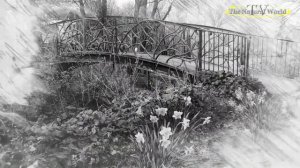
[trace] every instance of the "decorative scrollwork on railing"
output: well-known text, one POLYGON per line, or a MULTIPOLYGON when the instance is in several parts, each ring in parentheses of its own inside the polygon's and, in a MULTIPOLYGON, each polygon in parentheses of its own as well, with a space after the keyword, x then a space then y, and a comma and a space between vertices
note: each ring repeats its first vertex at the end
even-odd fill
POLYGON ((63 21, 55 24, 57 28, 58 36, 57 42, 58 54, 77 52, 88 52, 93 51, 101 53, 108 53, 116 55, 129 55, 142 56, 152 60, 168 63, 175 60, 185 62, 191 62, 196 70, 230 71, 236 74, 245 74, 248 63, 248 50, 249 46, 246 35, 237 32, 205 26, 176 23, 166 21, 142 19, 141 18, 108 16, 103 23, 96 18, 87 18, 75 20, 63 21))

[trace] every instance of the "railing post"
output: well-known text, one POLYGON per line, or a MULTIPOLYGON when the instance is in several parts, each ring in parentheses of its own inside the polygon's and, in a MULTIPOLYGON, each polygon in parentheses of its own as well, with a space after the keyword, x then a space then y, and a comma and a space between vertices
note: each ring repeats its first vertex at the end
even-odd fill
POLYGON ((246 37, 247 45, 246 58, 247 62, 246 60, 245 72, 245 76, 248 76, 249 74, 249 62, 250 58, 248 57, 250 57, 249 52, 250 54, 250 46, 251 40, 251 36, 247 38, 246 37))
POLYGON ((53 40, 53 46, 55 54, 55 56, 58 56, 60 54, 59 41, 59 33, 57 33, 53 40))
POLYGON ((187 55, 190 59, 192 54, 191 51, 192 53, 191 48, 191 39, 190 30, 188 30, 187 33, 187 39, 188 51, 188 55, 187 55))
POLYGON ((83 51, 87 50, 86 49, 86 18, 83 18, 82 22, 83 20, 83 51))
MULTIPOLYGON (((138 31, 137 28, 139 28, 134 25, 133 29, 132 30, 132 44, 131 44, 133 52, 135 52, 135 49, 136 47, 138 51, 139 49, 138 45, 137 47, 138 40, 137 35, 138 31)), ((134 21, 135 24, 138 24, 139 22, 137 18, 135 18, 134 21)))
POLYGON ((119 51, 118 50, 118 34, 117 23, 117 19, 115 19, 114 22, 115 27, 114 28, 114 38, 115 46, 114 53, 117 55, 119 51))
POLYGON ((150 71, 148 70, 146 71, 147 75, 147 85, 148 89, 151 89, 151 80, 150 71))
POLYGON ((198 60, 199 64, 198 67, 198 71, 202 71, 202 59, 203 55, 202 50, 203 43, 202 38, 202 32, 204 31, 200 30, 199 29, 199 34, 198 49, 198 60))
MULTIPOLYGON (((187 29, 183 28, 184 29, 182 33, 182 38, 185 43, 186 40, 186 30, 187 29)), ((186 47, 187 46, 183 45, 183 52, 181 53, 185 53, 186 51, 186 47)))

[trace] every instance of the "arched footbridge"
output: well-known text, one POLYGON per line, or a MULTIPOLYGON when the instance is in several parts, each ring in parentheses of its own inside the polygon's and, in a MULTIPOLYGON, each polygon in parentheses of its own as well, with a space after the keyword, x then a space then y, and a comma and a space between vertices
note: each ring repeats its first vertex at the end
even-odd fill
POLYGON ((223 71, 245 76, 258 71, 267 71, 281 75, 293 77, 299 76, 300 59, 298 58, 299 52, 299 43, 290 40, 280 39, 274 39, 266 37, 251 35, 229 30, 201 25, 192 24, 176 23, 167 21, 144 19, 140 18, 116 16, 107 16, 104 21, 100 21, 96 18, 89 18, 60 21, 49 25, 54 37, 47 45, 56 56, 55 61, 65 67, 77 64, 90 64, 105 60, 111 61, 115 63, 138 63, 154 71, 158 70, 181 75, 185 74, 194 75, 198 72, 206 70, 211 71, 223 71))

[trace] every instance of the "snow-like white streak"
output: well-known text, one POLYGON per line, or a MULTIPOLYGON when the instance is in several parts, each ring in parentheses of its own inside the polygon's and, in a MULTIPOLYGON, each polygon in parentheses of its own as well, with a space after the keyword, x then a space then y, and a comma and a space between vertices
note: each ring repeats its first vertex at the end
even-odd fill
POLYGON ((300 154, 300 116, 299 112, 300 106, 300 84, 298 80, 280 77, 276 77, 269 75, 260 75, 257 76, 270 91, 282 99, 281 113, 283 119, 285 114, 289 114, 290 118, 282 120, 273 126, 277 128, 271 131, 259 130, 255 133, 245 130, 233 130, 226 132, 221 143, 216 145, 220 155, 224 159, 228 166, 226 168, 300 168, 300 162, 299 158, 300 154))
POLYGON ((26 104, 24 97, 31 93, 36 86, 35 80, 33 75, 34 69, 30 68, 25 68, 30 66, 33 56, 37 54, 39 49, 36 39, 35 33, 38 29, 37 24, 37 20, 36 16, 40 10, 36 7, 31 4, 28 0, 1 0, 0 3, 0 103, 13 103, 26 104))
MULTIPOLYGON (((246 33, 268 36, 274 38, 288 38, 295 41, 300 41, 299 35, 300 33, 297 29, 300 21, 299 16, 299 7, 300 1, 294 0, 226 0, 222 1, 218 0, 202 0, 184 1, 176 0, 174 7, 171 12, 167 19, 168 20, 178 22, 192 23, 210 26, 215 26, 228 29, 246 33), (282 17, 251 18, 244 17, 238 16, 234 16, 226 15, 225 12, 232 5, 238 6, 257 5, 267 5, 278 8, 287 9, 291 10, 292 14, 282 17), (284 35, 283 37, 278 37, 278 33, 284 35), (186 6, 186 8, 182 8, 181 6, 186 6)), ((117 0, 122 1, 124 0, 117 0)))

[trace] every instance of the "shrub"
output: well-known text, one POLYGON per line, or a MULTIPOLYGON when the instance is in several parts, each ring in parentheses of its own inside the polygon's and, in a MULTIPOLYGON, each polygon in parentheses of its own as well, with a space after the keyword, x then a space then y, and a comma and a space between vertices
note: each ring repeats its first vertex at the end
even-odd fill
POLYGON ((229 72, 229 73, 223 72, 225 71, 216 72, 206 71, 202 71, 204 72, 200 72, 199 77, 198 83, 199 83, 203 85, 205 90, 213 90, 215 91, 215 95, 220 96, 230 97, 234 96, 234 92, 237 88, 241 88, 244 90, 250 90, 256 93, 261 92, 266 90, 263 84, 256 79, 254 78, 241 76, 237 76, 229 72))

